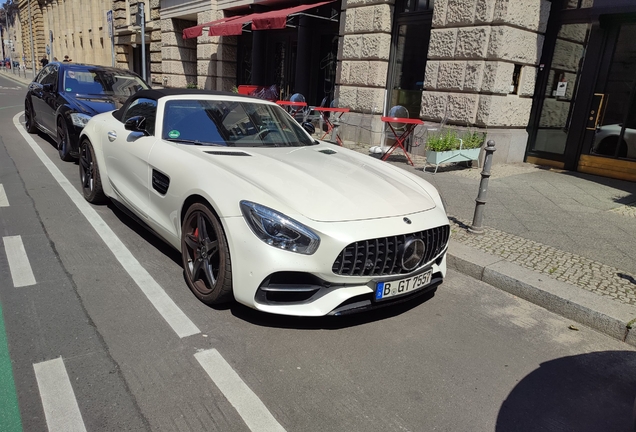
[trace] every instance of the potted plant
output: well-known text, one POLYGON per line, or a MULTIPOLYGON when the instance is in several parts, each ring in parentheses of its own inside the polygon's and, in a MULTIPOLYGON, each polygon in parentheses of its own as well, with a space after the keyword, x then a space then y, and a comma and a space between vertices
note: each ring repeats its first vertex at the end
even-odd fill
POLYGON ((429 164, 436 165, 435 172, 440 164, 454 162, 478 160, 481 148, 485 138, 485 134, 472 131, 466 131, 460 138, 455 130, 448 130, 447 131, 436 134, 429 137, 426 144, 426 157, 429 164))

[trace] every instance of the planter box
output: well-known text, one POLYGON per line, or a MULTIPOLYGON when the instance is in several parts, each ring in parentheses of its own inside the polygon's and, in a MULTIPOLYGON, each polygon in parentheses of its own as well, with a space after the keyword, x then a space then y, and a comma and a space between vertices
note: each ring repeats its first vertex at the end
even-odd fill
POLYGON ((429 164, 436 165, 435 173, 437 171, 437 167, 439 164, 446 163, 478 160, 480 154, 481 148, 475 148, 473 149, 467 149, 446 151, 440 152, 427 150, 426 155, 427 163, 429 164))

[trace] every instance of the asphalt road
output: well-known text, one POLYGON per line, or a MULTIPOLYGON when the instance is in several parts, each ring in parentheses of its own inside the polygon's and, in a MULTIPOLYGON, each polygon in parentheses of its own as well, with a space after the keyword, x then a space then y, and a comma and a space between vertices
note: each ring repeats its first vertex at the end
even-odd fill
POLYGON ((25 87, 0 76, 0 193, 0 227, 4 245, 0 242, 0 297, 11 363, 0 342, 0 430, 53 431, 81 430, 96 431, 152 430, 199 431, 615 431, 628 430, 636 389, 636 352, 628 346, 463 275, 451 271, 435 295, 412 304, 346 318, 302 319, 266 316, 236 304, 215 310, 198 302, 185 286, 179 255, 111 205, 89 206, 95 213, 88 218, 63 188, 79 190, 78 165, 60 161, 51 138, 31 134, 31 144, 13 123, 23 108, 25 87), (196 330, 189 336, 179 336, 144 290, 156 283, 196 330), (9 265, 19 248, 10 245, 22 243, 29 267, 9 265), (99 231, 110 230, 122 247, 113 251, 99 231), (19 409, 12 411, 11 371, 19 409))

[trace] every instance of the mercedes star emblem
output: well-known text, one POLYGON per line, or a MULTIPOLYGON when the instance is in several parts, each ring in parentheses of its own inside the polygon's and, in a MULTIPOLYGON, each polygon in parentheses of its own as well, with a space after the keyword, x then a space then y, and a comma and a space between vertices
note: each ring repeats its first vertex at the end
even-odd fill
POLYGON ((412 238, 407 240, 403 247, 401 262, 401 266, 405 271, 409 272, 413 270, 418 267, 424 257, 426 247, 424 242, 420 239, 416 238, 412 238))

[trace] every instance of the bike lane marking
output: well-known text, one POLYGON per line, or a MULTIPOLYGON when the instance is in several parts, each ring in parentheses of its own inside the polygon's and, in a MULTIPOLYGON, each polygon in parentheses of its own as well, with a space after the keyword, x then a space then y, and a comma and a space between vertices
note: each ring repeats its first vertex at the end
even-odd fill
POLYGON ((260 399, 246 384, 216 349, 197 352, 194 356, 214 383, 224 395, 244 421, 250 430, 257 432, 285 432, 285 429, 280 425, 260 399))
POLYGON ((9 352, 1 304, 0 306, 0 408, 0 430, 7 432, 20 432, 23 430, 21 420, 12 368, 11 358, 9 352))
POLYGON ((5 251, 13 281, 14 287, 19 287, 35 285, 36 281, 23 243, 20 235, 15 236, 9 236, 3 237, 3 240, 5 251))
POLYGON ((1 183, 0 185, 0 207, 9 207, 9 204, 4 187, 1 183))
POLYGON ((33 365, 49 432, 86 432, 86 428, 62 358, 60 357, 55 359, 37 363, 33 365))
POLYGON ((75 188, 59 169, 44 152, 35 141, 24 129, 18 118, 24 113, 20 112, 14 116, 13 121, 14 125, 53 177, 108 247, 116 258, 162 317, 175 332, 181 338, 200 333, 199 329, 176 304, 140 263, 114 232, 75 188))

